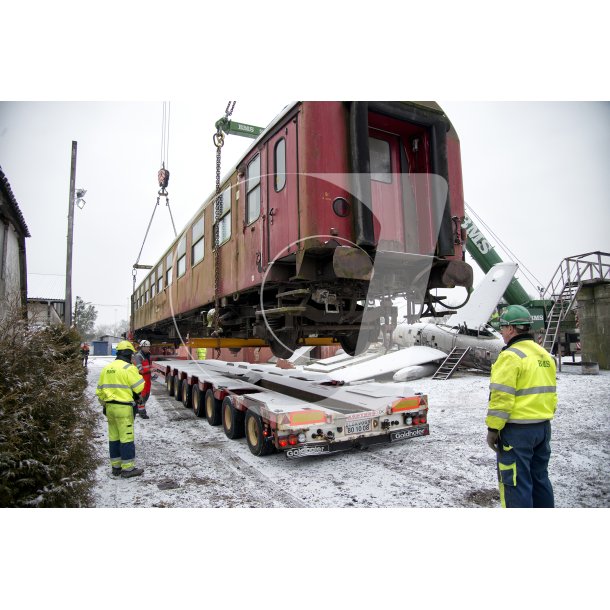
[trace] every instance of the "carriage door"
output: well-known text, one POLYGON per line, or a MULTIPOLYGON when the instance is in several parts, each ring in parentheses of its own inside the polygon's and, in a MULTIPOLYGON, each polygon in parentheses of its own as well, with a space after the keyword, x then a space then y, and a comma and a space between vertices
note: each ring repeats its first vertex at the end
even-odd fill
POLYGON ((294 254, 296 250, 295 242, 299 239, 298 222, 297 171, 296 118, 294 118, 271 138, 268 143, 266 152, 267 158, 267 226, 268 244, 267 257, 268 262, 294 254))
POLYGON ((375 218, 374 223, 375 238, 379 249, 387 251, 405 252, 405 229, 402 200, 400 137, 394 134, 370 128, 369 133, 369 145, 371 180, 372 210, 375 218))
POLYGON ((266 159, 263 147, 252 152, 245 160, 243 168, 243 176, 240 186, 240 200, 244 201, 240 205, 243 215, 242 225, 243 237, 243 247, 240 251, 236 261, 239 269, 238 274, 239 278, 238 283, 242 289, 259 284, 264 270, 265 247, 264 242, 264 203, 266 195, 265 167, 266 159))

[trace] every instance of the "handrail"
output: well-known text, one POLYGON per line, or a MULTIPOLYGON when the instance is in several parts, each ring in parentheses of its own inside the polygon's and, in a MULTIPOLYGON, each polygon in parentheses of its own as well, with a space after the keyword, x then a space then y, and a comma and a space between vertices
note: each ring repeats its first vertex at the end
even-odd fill
MULTIPOLYGON (((545 298, 545 315, 547 319, 543 342, 543 346, 551 353, 556 342, 562 322, 570 311, 576 299, 577 294, 584 281, 595 280, 610 280, 610 253, 597 251, 566 258, 562 261, 543 294, 545 298), (548 302, 553 302, 550 311, 546 311, 546 306, 548 302), (595 260, 585 260, 591 256, 595 260)), ((558 363, 561 370, 561 358, 558 363)))
POLYGON ((610 280, 610 253, 597 251, 589 253, 568 257, 561 262, 552 278, 543 293, 543 297, 547 299, 560 296, 566 285, 577 286, 586 280, 605 279, 610 280), (583 260, 588 257, 594 257, 595 260, 583 260))

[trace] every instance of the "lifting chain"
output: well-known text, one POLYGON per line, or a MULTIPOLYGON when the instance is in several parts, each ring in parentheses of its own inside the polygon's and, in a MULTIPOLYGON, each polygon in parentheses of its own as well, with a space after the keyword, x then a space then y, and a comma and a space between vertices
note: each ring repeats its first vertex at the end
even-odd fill
MULTIPOLYGON (((222 130, 222 126, 227 124, 229 118, 233 112, 236 102, 229 101, 226 108, 224 118, 217 123, 217 130, 213 137, 213 141, 216 148, 216 191, 214 211, 214 263, 215 267, 214 284, 214 294, 215 298, 214 315, 214 327, 213 336, 220 337, 219 310, 220 262, 219 233, 219 220, 222 214, 222 210, 221 187, 220 183, 221 177, 221 151, 224 144, 225 133, 222 130)), ((220 338, 216 349, 219 355, 220 350, 220 338)))
POLYGON ((156 204, 154 208, 136 261, 132 269, 133 286, 132 293, 132 312, 131 319, 133 324, 135 305, 135 293, 137 274, 137 268, 150 268, 146 266, 139 266, 139 261, 157 209, 161 197, 165 198, 175 236, 177 238, 177 233, 170 205, 169 195, 166 189, 169 182, 170 174, 169 170, 165 168, 165 164, 168 159, 169 143, 169 103, 163 103, 163 110, 161 148, 161 162, 162 166, 157 175, 159 188, 156 204))

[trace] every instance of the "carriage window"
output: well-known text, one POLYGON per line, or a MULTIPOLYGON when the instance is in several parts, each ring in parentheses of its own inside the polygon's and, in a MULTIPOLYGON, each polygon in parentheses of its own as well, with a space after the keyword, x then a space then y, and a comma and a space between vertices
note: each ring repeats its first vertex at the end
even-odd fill
POLYGON ((218 243, 221 245, 229 239, 231 235, 231 187, 228 187, 221 195, 221 206, 218 215, 218 243))
POLYGON ((192 266, 194 266, 203 259, 204 255, 204 218, 203 216, 193 224, 192 231, 192 251, 191 256, 192 266))
POLYGON ((167 255, 166 262, 166 274, 165 272, 166 281, 165 286, 168 287, 171 285, 172 281, 172 253, 171 253, 167 255))
POLYGON ((178 244, 176 253, 177 259, 177 276, 178 278, 184 275, 186 271, 186 235, 187 234, 183 235, 178 244))
POLYGON ((145 290, 144 295, 144 301, 145 303, 148 302, 149 298, 149 291, 150 281, 150 277, 146 278, 144 286, 145 290))
POLYGON ((284 187, 286 183, 286 142, 284 138, 282 138, 277 143, 275 147, 274 162, 274 184, 276 192, 280 192, 284 187))
POLYGON ((162 267, 160 264, 159 268, 158 266, 156 271, 157 285, 157 293, 161 292, 163 288, 163 278, 162 267))
POLYGON ((261 189, 260 184, 260 155, 257 155, 247 167, 247 178, 246 189, 247 193, 246 214, 246 223, 249 224, 255 220, 260 216, 260 193, 261 189))
POLYGON ((149 276, 150 286, 150 299, 152 300, 153 296, 154 298, 156 284, 155 280, 155 276, 154 272, 149 276))
POLYGON ((390 152, 390 145, 387 141, 369 137, 370 164, 371 180, 387 183, 392 183, 390 152))

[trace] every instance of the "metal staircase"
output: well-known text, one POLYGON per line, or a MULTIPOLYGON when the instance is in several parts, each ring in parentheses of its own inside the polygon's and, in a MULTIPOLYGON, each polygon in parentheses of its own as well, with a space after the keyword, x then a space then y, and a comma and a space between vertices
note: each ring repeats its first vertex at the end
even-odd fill
POLYGON ((561 263, 543 294, 543 298, 552 301, 553 305, 547 317, 547 323, 542 344, 546 350, 552 353, 558 338, 561 324, 573 308, 578 292, 583 284, 587 282, 606 279, 610 281, 610 254, 597 251, 589 253, 566 258, 561 263))
POLYGON ((449 379, 453 374, 465 356, 469 351, 471 347, 461 348, 455 347, 448 355, 439 367, 432 377, 432 379, 443 380, 449 379))

